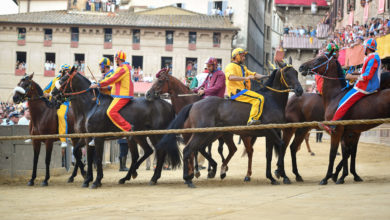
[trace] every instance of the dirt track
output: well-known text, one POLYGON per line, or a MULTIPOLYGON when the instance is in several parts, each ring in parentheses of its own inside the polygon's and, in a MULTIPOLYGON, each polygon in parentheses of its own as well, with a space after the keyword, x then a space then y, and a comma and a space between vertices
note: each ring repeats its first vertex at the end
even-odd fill
MULTIPOLYGON (((159 218, 170 219, 203 219, 207 218, 226 219, 243 219, 247 218, 280 219, 390 219, 390 148, 378 145, 364 144, 359 145, 357 161, 357 172, 365 181, 361 183, 354 183, 352 176, 348 176, 344 185, 335 185, 332 181, 326 186, 319 186, 318 183, 325 174, 328 162, 329 143, 316 144, 311 138, 312 149, 317 156, 310 156, 303 145, 298 155, 298 165, 305 183, 296 183, 295 178, 291 172, 290 153, 286 154, 286 172, 294 184, 288 185, 271 186, 265 176, 265 165, 264 140, 260 139, 255 146, 253 175, 250 183, 242 182, 246 172, 247 159, 240 157, 243 149, 242 144, 230 164, 226 179, 222 181, 218 178, 211 180, 206 180, 206 171, 202 169, 202 176, 194 181, 197 189, 190 189, 182 183, 182 170, 170 171, 164 171, 158 185, 153 187, 147 185, 152 175, 152 171, 146 171, 144 165, 140 167, 138 178, 123 185, 118 185, 117 181, 125 174, 117 172, 117 167, 106 168, 104 172, 103 187, 95 190, 81 188, 82 178, 78 176, 73 184, 66 184, 68 175, 52 177, 47 188, 38 186, 30 187, 25 186, 28 177, 11 180, 2 178, 0 182, 0 219, 42 219, 47 218, 82 219, 126 219, 130 218, 143 219, 155 219, 159 218)), ((36 182, 37 186, 42 181, 43 177, 39 176, 36 182)), ((220 158, 215 154, 214 158, 220 163, 220 158)))

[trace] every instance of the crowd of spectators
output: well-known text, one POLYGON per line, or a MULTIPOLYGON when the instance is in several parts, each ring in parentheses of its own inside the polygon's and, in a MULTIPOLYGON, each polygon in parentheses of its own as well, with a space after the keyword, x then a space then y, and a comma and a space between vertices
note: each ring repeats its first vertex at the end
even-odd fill
POLYGON ((306 27, 302 25, 302 26, 299 27, 285 26, 283 30, 283 35, 286 36, 293 36, 300 37, 298 36, 305 37, 316 37, 317 32, 316 28, 311 27, 313 26, 308 26, 306 27))
POLYGON ((77 71, 83 73, 85 72, 85 61, 83 60, 76 60, 74 64, 75 67, 77 67, 77 71))
POLYGON ((15 66, 16 69, 25 70, 26 68, 26 63, 21 61, 17 61, 16 64, 16 68, 15 66))
POLYGON ((31 119, 30 114, 28 107, 24 104, 14 105, 16 104, 4 103, 2 101, 0 108, 0 124, 1 126, 14 125, 28 125, 30 120, 31 119))
POLYGON ((44 65, 45 70, 50 71, 55 71, 56 65, 54 62, 47 60, 44 65))
POLYGON ((228 16, 231 21, 232 15, 233 17, 234 12, 233 8, 230 6, 229 6, 223 11, 219 8, 213 8, 211 11, 211 15, 227 16, 228 16))
POLYGON ((119 10, 120 2, 122 1, 118 0, 88 0, 86 3, 86 11, 107 12, 116 12, 119 10))

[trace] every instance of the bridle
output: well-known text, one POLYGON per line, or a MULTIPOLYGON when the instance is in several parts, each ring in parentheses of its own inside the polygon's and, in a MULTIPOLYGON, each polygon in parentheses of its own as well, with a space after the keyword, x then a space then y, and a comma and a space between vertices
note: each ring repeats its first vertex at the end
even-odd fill
POLYGON ((285 79, 284 73, 287 68, 292 67, 293 67, 292 65, 288 64, 286 64, 283 68, 279 70, 280 72, 280 81, 287 89, 282 90, 271 88, 273 87, 266 86, 266 88, 272 91, 281 93, 285 93, 294 91, 288 84, 286 80, 285 79))
POLYGON ((21 100, 30 101, 40 99, 44 97, 44 96, 29 97, 29 92, 34 90, 35 86, 33 88, 33 84, 34 84, 32 80, 28 77, 27 77, 24 79, 28 79, 29 84, 27 88, 20 87, 25 91, 22 97, 21 96, 21 100))
POLYGON ((64 84, 61 84, 61 86, 59 90, 64 96, 72 96, 82 94, 90 90, 90 88, 76 92, 73 91, 72 82, 74 77, 76 76, 77 72, 78 71, 73 71, 71 74, 67 73, 65 74, 69 77, 68 78, 64 84), (67 93, 64 91, 66 91, 69 84, 70 84, 70 88, 72 92, 71 93, 67 93))
POLYGON ((329 66, 330 61, 332 61, 334 57, 333 55, 330 57, 326 56, 326 54, 322 54, 323 57, 324 55, 327 60, 322 63, 318 65, 313 68, 309 69, 308 72, 313 73, 315 75, 317 75, 325 79, 335 80, 339 80, 344 78, 338 77, 329 77, 325 75, 327 73, 329 66), (315 70, 322 66, 324 66, 326 63, 326 68, 324 73, 322 74, 317 73, 319 72, 313 71, 315 70))

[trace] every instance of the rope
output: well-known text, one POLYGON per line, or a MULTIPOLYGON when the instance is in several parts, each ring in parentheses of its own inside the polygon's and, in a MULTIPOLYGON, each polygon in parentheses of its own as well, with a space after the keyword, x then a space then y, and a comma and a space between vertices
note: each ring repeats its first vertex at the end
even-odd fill
MULTIPOLYGON (((127 136, 148 135, 176 134, 191 133, 219 132, 229 132, 234 131, 255 130, 270 129, 279 128, 281 129, 286 128, 316 127, 317 127, 319 122, 315 121, 311 122, 294 123, 280 124, 266 124, 250 126, 235 126, 219 127, 197 128, 180 129, 162 130, 151 130, 128 132, 112 132, 90 133, 81 133, 67 134, 57 135, 59 134, 51 135, 36 135, 14 136, 0 136, 0 141, 11 140, 38 139, 48 139, 71 138, 79 138, 102 137, 123 137, 127 136)), ((356 120, 327 121, 322 122, 327 125, 366 125, 375 124, 390 123, 390 118, 384 118, 380 119, 356 120)))

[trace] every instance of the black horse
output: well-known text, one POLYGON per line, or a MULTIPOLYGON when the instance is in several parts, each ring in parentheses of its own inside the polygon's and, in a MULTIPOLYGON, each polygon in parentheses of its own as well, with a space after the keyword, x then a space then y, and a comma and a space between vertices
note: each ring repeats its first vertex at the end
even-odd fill
MULTIPOLYGON (((248 119, 251 106, 245 103, 222 99, 217 97, 210 97, 185 107, 171 124, 169 128, 191 127, 191 128, 214 127, 241 125, 246 125, 248 119)), ((258 92, 264 95, 265 99, 263 114, 261 119, 263 124, 272 123, 284 123, 285 108, 288 97, 288 92, 280 92, 292 88, 298 96, 302 94, 303 90, 298 80, 298 73, 292 66, 284 63, 279 63, 280 69, 273 72, 266 83, 266 88, 262 88, 258 92)), ((236 148, 233 141, 227 141, 225 138, 233 136, 215 132, 208 133, 195 133, 190 137, 189 141, 183 151, 184 175, 184 179, 189 187, 194 187, 192 180, 194 175, 191 162, 194 152, 197 152, 223 134, 226 145, 232 145, 236 148)), ((266 136, 266 149, 267 167, 266 176, 270 179, 272 184, 279 183, 272 177, 271 170, 272 149, 275 143, 279 150, 278 174, 285 178, 285 184, 290 182, 284 172, 283 164, 284 152, 281 151, 283 142, 278 134, 280 129, 268 129, 266 130, 242 131, 235 131, 227 134, 233 133, 244 136, 266 136)), ((157 149, 175 149, 177 146, 176 135, 165 135, 157 147, 157 149)), ((226 163, 232 158, 230 154, 225 161, 226 163)), ((221 170, 227 167, 224 163, 221 170)))
MULTIPOLYGON (((112 100, 112 97, 101 93, 96 89, 93 90, 89 89, 91 82, 86 78, 72 69, 71 73, 63 76, 59 81, 56 88, 53 92, 54 95, 59 94, 70 96, 72 105, 76 116, 84 117, 86 132, 90 133, 95 132, 120 131, 111 121, 105 113, 112 100)), ((120 111, 120 114, 133 125, 133 130, 140 130, 163 129, 167 127, 169 122, 173 120, 175 115, 171 105, 167 102, 163 100, 158 100, 148 101, 143 98, 138 98, 133 100, 120 111)), ((167 152, 170 160, 169 162, 173 168, 181 164, 181 156, 178 148, 168 152, 160 150, 156 152, 157 158, 157 167, 149 184, 156 184, 161 175, 162 168, 167 152)), ((141 159, 134 158, 131 166, 126 176, 119 181, 121 185, 132 176, 136 177, 136 171, 143 161, 149 157, 153 152, 146 139, 146 136, 134 136, 133 139, 143 148, 145 153, 141 159)), ((101 179, 103 178, 102 161, 104 140, 113 139, 113 137, 100 137, 95 139, 95 149, 97 157, 97 176, 95 181, 91 187, 96 188, 101 186, 101 179)), ((92 147, 88 147, 88 170, 87 177, 82 186, 88 188, 89 182, 93 180, 92 165, 92 161, 93 151, 92 147)), ((157 135, 150 135, 149 138, 155 147, 162 136, 157 135)))

